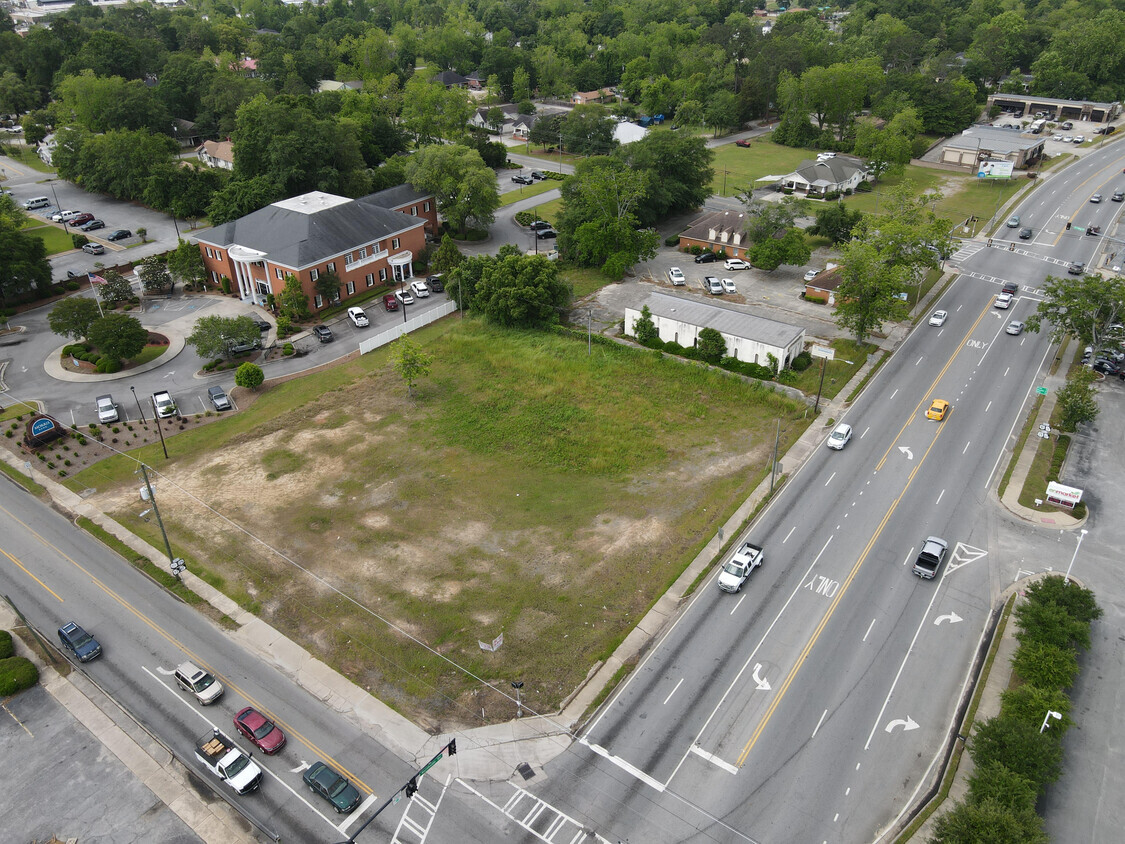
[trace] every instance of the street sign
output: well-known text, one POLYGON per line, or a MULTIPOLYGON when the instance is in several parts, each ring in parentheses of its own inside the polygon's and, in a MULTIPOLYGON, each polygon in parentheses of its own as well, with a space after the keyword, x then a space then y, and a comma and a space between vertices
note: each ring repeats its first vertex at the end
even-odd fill
POLYGON ((810 351, 810 356, 818 358, 823 358, 827 360, 834 360, 834 350, 830 347, 818 345, 813 345, 810 351))
POLYGON ((1047 395, 1049 389, 1044 386, 1036 387, 1036 393, 1041 396, 1047 395))

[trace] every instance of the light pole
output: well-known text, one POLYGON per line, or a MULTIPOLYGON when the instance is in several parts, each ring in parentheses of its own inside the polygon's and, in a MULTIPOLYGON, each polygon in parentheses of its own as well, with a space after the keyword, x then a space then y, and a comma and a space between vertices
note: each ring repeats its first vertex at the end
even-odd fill
POLYGON ((1048 726, 1049 719, 1061 720, 1062 714, 1055 711, 1048 710, 1044 719, 1043 723, 1039 732, 1042 734, 1048 726))
POLYGON ((1069 585, 1069 577, 1083 539, 1088 532, 1086 529, 1081 529, 1072 558, 1068 566, 1064 579, 1066 584, 1069 585))
POLYGON ((522 718, 522 711, 521 690, 524 685, 523 681, 512 681, 511 686, 516 690, 517 700, 517 718, 522 718))
POLYGON ((147 425, 147 421, 144 414, 143 409, 135 391, 135 387, 129 386, 133 394, 138 407, 138 410, 140 414, 142 423, 147 425))

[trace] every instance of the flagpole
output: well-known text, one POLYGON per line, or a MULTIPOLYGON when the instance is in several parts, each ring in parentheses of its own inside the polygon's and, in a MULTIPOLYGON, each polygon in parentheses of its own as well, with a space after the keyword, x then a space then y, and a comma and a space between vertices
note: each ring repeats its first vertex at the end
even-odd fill
POLYGON ((104 319, 104 313, 100 302, 100 298, 97 292, 94 279, 95 277, 93 273, 88 273, 88 279, 98 307, 100 317, 104 319))

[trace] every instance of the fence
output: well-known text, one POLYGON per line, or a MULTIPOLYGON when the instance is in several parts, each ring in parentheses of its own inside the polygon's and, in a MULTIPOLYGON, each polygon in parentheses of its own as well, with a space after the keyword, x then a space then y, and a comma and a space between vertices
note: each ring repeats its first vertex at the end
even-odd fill
POLYGON ((398 323, 393 327, 361 342, 359 348, 360 354, 366 354, 392 342, 404 334, 418 329, 426 325, 455 312, 457 308, 457 303, 451 300, 441 305, 402 323, 398 323))

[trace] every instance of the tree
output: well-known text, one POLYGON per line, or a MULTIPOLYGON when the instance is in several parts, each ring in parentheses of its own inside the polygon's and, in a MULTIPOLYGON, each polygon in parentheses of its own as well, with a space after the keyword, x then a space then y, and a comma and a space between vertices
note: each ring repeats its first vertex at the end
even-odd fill
POLYGON ((856 126, 855 155, 865 158, 875 181, 885 175, 901 175, 913 154, 913 142, 921 130, 921 123, 914 109, 910 108, 894 117, 881 127, 868 117, 858 120, 856 126))
POLYGON ((259 339, 261 333, 250 316, 227 317, 211 315, 198 318, 192 332, 184 341, 193 347, 201 359, 213 359, 225 356, 232 345, 251 343, 259 339))
MULTIPOLYGON (((165 262, 154 255, 143 260, 136 271, 145 292, 172 292, 174 282, 165 262)), ((198 255, 198 248, 195 249, 198 255)))
POLYGON ((488 168, 477 151, 463 145, 430 145, 417 151, 406 165, 406 179, 418 190, 434 194, 439 211, 452 228, 463 234, 472 226, 486 228, 492 224, 495 210, 500 206, 499 191, 495 172, 488 168))
POLYGON ((212 224, 216 225, 233 221, 285 197, 280 187, 268 176, 263 175, 247 179, 234 179, 213 194, 208 206, 207 215, 212 224))
POLYGON ((993 844, 1047 844, 1049 839, 1042 829, 1042 821, 1034 811, 1016 813, 993 801, 985 801, 981 803, 957 803, 953 809, 941 815, 936 822, 934 834, 930 839, 931 844, 979 844, 984 841, 993 844))
POLYGON ((568 152, 579 155, 606 155, 616 148, 617 142, 614 138, 615 124, 602 105, 592 104, 577 105, 561 122, 562 147, 568 152))
POLYGON ((707 327, 700 331, 697 340, 697 349, 701 359, 712 364, 717 364, 727 353, 726 343, 720 332, 713 328, 707 327))
POLYGON ((561 144, 563 115, 559 114, 542 115, 533 125, 528 135, 528 140, 531 145, 548 149, 561 144))
POLYGON ((6 303, 29 297, 34 293, 46 294, 51 284, 51 269, 46 257, 46 249, 43 239, 25 233, 22 229, 26 216, 15 204, 10 196, 2 195, 0 199, 0 302, 6 303))
POLYGON ((261 368, 257 365, 249 362, 245 362, 239 366, 235 373, 235 382, 237 386, 255 390, 264 382, 264 374, 261 368))
POLYGON ((798 229, 790 229, 780 237, 775 236, 753 244, 747 251, 747 257, 755 267, 769 271, 773 271, 783 264, 800 266, 808 262, 811 256, 811 250, 803 234, 798 229))
POLYGON ((287 274, 284 279, 283 289, 276 299, 281 313, 292 320, 300 322, 311 318, 308 298, 303 289, 300 279, 292 274, 287 274))
POLYGON ((1060 428, 1065 431, 1075 431, 1080 424, 1090 423, 1097 418, 1099 411, 1095 389, 1092 383, 1097 377, 1096 373, 1084 365, 1071 374, 1063 388, 1058 391, 1057 402, 1060 412, 1060 428))
POLYGON ((851 210, 841 202, 827 203, 818 208, 816 214, 816 223, 809 229, 809 233, 829 238, 833 244, 842 244, 852 239, 853 231, 863 217, 863 213, 858 210, 851 210))
POLYGON ((560 309, 569 303, 571 295, 570 287, 559 278, 557 264, 541 256, 517 255, 508 254, 490 261, 485 265, 472 303, 489 321, 505 327, 526 328, 540 328, 557 323, 560 309))
POLYGON ((808 204, 806 200, 793 196, 786 197, 779 202, 767 202, 755 199, 751 190, 745 190, 736 194, 746 207, 744 229, 751 243, 757 243, 777 236, 794 227, 797 218, 804 215, 808 204))
POLYGON ((458 88, 447 89, 438 83, 430 82, 420 75, 411 75, 404 88, 401 121, 404 128, 413 135, 419 146, 431 144, 443 139, 453 141, 463 136, 474 106, 464 91, 458 88))
POLYGON ((78 340, 86 337, 92 323, 99 319, 100 313, 97 303, 93 299, 83 296, 72 296, 58 302, 48 314, 48 322, 52 332, 64 337, 78 340))
POLYGON ((199 247, 195 244, 180 239, 175 250, 169 253, 167 265, 170 272, 189 288, 196 285, 202 288, 207 278, 206 268, 199 247))
POLYGON ((1063 647, 1037 641, 1021 644, 1012 660, 1013 670, 1026 682, 1032 685, 1047 688, 1069 688, 1078 674, 1077 652, 1071 646, 1063 647))
POLYGON ((1062 746, 1057 733, 1047 732, 1040 734, 1038 725, 1030 725, 1000 716, 989 719, 978 727, 969 745, 970 753, 974 761, 981 765, 991 760, 997 762, 1033 783, 1038 793, 1042 794, 1046 786, 1057 779, 1061 770, 1062 746))
POLYGON ((905 304, 897 296, 904 286, 907 276, 903 268, 886 264, 875 246, 861 241, 852 241, 844 246, 839 271, 841 280, 835 295, 837 324, 851 331, 857 343, 862 343, 888 319, 902 319, 905 315, 905 304))
POLYGON ((104 355, 117 360, 127 360, 139 355, 148 343, 148 332, 137 319, 125 314, 108 314, 92 323, 89 328, 87 339, 104 355))
POLYGON ((1041 727, 1046 711, 1056 711, 1062 716, 1061 720, 1051 720, 1051 729, 1067 730, 1072 724, 1069 714, 1071 705, 1069 697, 1061 689, 1039 687, 1026 683, 1004 690, 1001 694, 1003 716, 1030 724, 1037 728, 1041 727))
POLYGON ((341 280, 337 274, 333 272, 319 273, 314 285, 315 291, 327 302, 334 302, 340 300, 340 292, 341 280))
POLYGON ((740 125, 739 116, 739 103, 738 98, 732 91, 722 90, 709 97, 705 109, 706 119, 713 129, 713 133, 716 138, 721 130, 737 129, 740 125))
POLYGON ((640 344, 648 346, 652 345, 659 340, 659 333, 652 319, 651 311, 647 305, 642 306, 640 317, 634 321, 633 330, 633 335, 640 344))
POLYGON ((430 374, 432 362, 432 356, 422 351, 421 347, 413 341, 409 334, 404 334, 391 345, 391 356, 394 369, 407 385, 409 398, 414 398, 414 389, 419 379, 430 374))
POLYGON ((105 307, 114 308, 118 303, 129 301, 134 295, 133 290, 128 280, 115 270, 106 270, 102 275, 106 283, 97 286, 97 294, 105 307))
POLYGON ((461 253, 454 240, 447 234, 443 234, 440 244, 431 260, 431 267, 434 272, 441 273, 448 273, 453 271, 465 260, 465 256, 461 253))
MULTIPOLYGON (((1101 617, 1104 612, 1098 605, 1092 591, 1059 575, 1044 577, 1025 588, 1025 604, 1050 604, 1065 608, 1069 615, 1088 624, 1101 617)), ((1020 608, 1016 609, 1016 616, 1020 619, 1020 608)))
POLYGON ((1118 276, 1107 277, 1097 274, 1072 280, 1048 276, 1042 286, 1042 298, 1035 312, 1026 319, 1028 331, 1039 332, 1046 322, 1050 324, 1052 342, 1058 343, 1068 336, 1075 336, 1080 344, 1093 346, 1099 352, 1108 339, 1118 339, 1110 326, 1121 323, 1125 312, 1125 279, 1118 276))
POLYGON ((619 149, 616 156, 634 170, 649 175, 644 184, 645 190, 643 199, 635 206, 635 214, 641 226, 651 226, 671 215, 696 209, 702 206, 711 193, 711 183, 714 177, 714 151, 707 148, 703 138, 685 133, 655 132, 638 141, 619 149))
MULTIPOLYGON (((990 800, 1014 812, 1021 812, 1029 810, 1034 814, 1036 799, 1036 790, 1034 784, 1024 777, 1010 770, 998 762, 990 760, 979 768, 975 768, 970 778, 969 787, 969 802, 979 805, 990 800)), ((1037 711, 1037 725, 1042 718, 1046 708, 1037 711)), ((1056 696, 1066 697, 1062 692, 1054 692, 1056 696)))

